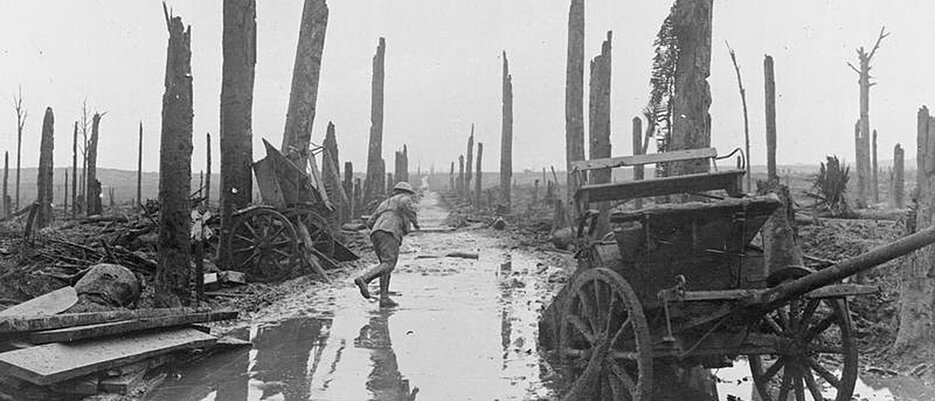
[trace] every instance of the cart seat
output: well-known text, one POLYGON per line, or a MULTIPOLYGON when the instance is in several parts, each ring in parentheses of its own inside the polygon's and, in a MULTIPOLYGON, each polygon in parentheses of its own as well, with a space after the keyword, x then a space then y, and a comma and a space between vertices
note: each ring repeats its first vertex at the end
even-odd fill
POLYGON ((724 190, 732 197, 742 197, 742 177, 746 173, 742 170, 729 170, 716 172, 684 175, 647 180, 621 182, 617 183, 583 185, 576 191, 575 198, 578 204, 585 205, 592 202, 614 201, 666 195, 677 193, 703 192, 713 190, 724 190))

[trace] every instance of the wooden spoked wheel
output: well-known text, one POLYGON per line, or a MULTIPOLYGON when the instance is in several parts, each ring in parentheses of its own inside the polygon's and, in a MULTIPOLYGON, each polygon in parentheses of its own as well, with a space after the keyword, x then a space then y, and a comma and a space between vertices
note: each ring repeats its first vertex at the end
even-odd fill
POLYGON ((232 253, 232 262, 235 270, 244 272, 251 281, 269 282, 284 278, 290 271, 297 245, 295 229, 286 217, 274 210, 267 208, 252 208, 239 214, 230 237, 230 249, 232 253))
POLYGON ((640 303, 630 285, 618 274, 606 268, 593 268, 578 274, 569 288, 570 292, 565 308, 562 326, 560 350, 576 378, 569 392, 583 399, 602 399, 648 401, 652 394, 652 345, 649 329, 640 303))
POLYGON ((304 208, 293 208, 286 211, 285 216, 296 225, 302 224, 306 227, 310 235, 314 248, 320 253, 329 257, 333 257, 335 248, 333 234, 330 226, 326 219, 314 209, 304 208))
POLYGON ((790 304, 765 315, 758 324, 759 331, 779 336, 776 355, 748 355, 754 383, 763 401, 774 401, 792 399, 799 401, 831 399, 837 401, 847 401, 851 399, 857 377, 858 357, 850 316, 846 300, 842 298, 794 300, 790 304))

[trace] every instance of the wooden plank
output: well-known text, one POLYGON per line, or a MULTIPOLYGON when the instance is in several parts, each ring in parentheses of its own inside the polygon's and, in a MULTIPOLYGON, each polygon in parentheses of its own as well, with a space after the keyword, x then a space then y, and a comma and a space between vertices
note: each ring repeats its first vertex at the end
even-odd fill
POLYGON ((275 170, 271 160, 267 157, 258 161, 253 164, 254 173, 256 177, 262 199, 265 204, 277 207, 286 207, 286 202, 279 181, 276 177, 275 170))
POLYGON ((188 348, 198 348, 212 345, 217 338, 187 327, 174 330, 150 333, 144 333, 101 341, 89 341, 66 344, 62 343, 53 343, 20 350, 11 351, 0 354, 0 372, 39 385, 45 385, 143 360, 150 357, 188 348))
POLYGON ((833 284, 817 289, 805 294, 805 297, 817 299, 826 298, 834 298, 847 296, 864 295, 874 294, 880 292, 880 287, 875 285, 845 284, 833 284))
POLYGON ((168 316, 124 321, 89 325, 34 332, 29 334, 28 339, 34 344, 44 344, 54 342, 71 342, 84 339, 101 337, 134 332, 156 328, 173 327, 196 323, 234 319, 238 316, 238 312, 230 311, 222 311, 220 312, 206 312, 193 314, 168 316))
POLYGON ((591 170, 605 168, 609 168, 633 166, 641 166, 649 164, 653 164, 677 161, 700 159, 708 159, 717 157, 717 152, 715 148, 702 148, 641 155, 634 155, 597 159, 575 161, 571 163, 572 168, 581 171, 591 170))
POLYGON ((31 316, 54 315, 65 311, 75 304, 78 300, 76 292, 73 287, 69 286, 48 293, 13 306, 0 312, 0 316, 31 316))
POLYGON ((62 314, 47 316, 0 316, 0 335, 23 333, 34 331, 47 330, 84 325, 114 322, 126 320, 189 314, 210 311, 206 309, 182 308, 161 308, 159 309, 135 310, 124 310, 68 314, 62 314))
POLYGON ((588 203, 633 199, 681 193, 688 193, 722 189, 734 196, 738 194, 742 184, 741 179, 745 172, 741 170, 730 170, 726 171, 700 174, 694 174, 640 181, 632 181, 617 183, 586 185, 581 187, 576 193, 576 199, 580 204, 586 199, 588 203))

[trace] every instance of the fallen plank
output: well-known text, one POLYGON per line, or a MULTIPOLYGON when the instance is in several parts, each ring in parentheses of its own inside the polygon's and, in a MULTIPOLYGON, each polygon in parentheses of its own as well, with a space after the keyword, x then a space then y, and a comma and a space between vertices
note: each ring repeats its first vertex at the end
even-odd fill
POLYGON ((148 358, 182 349, 210 346, 217 338, 187 327, 173 330, 151 333, 142 333, 124 337, 98 341, 87 341, 67 344, 61 343, 53 343, 20 350, 11 351, 0 354, 0 372, 39 385, 48 385, 91 373, 105 370, 118 366, 137 362, 148 358))
POLYGON ((0 316, 31 316, 54 315, 63 312, 75 304, 78 299, 75 289, 71 286, 67 286, 13 306, 0 312, 0 316))
POLYGON ((125 395, 138 385, 140 383, 147 372, 146 369, 116 377, 107 378, 100 381, 97 387, 98 391, 125 395))
POLYGON ((89 325, 42 331, 33 332, 28 335, 28 340, 35 344, 44 344, 54 342, 70 342, 90 338, 95 338, 158 328, 181 326, 189 324, 223 320, 236 319, 239 312, 231 311, 221 311, 217 312, 206 312, 183 315, 174 315, 89 325))
POLYGON ((113 322, 134 319, 150 318, 154 317, 189 314, 209 311, 205 309, 183 308, 160 308, 162 309, 128 310, 67 314, 62 314, 47 316, 0 316, 0 334, 15 334, 35 331, 46 330, 85 325, 113 322))

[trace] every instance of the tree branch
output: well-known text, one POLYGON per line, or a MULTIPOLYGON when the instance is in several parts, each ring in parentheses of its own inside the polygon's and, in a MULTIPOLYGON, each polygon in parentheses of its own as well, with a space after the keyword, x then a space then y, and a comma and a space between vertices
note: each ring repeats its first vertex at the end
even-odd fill
POLYGON ((872 59, 875 53, 878 49, 880 45, 882 40, 886 37, 890 35, 890 33, 886 32, 885 31, 885 26, 882 26, 877 40, 868 57, 868 60, 872 59))
POLYGON ((852 63, 848 62, 846 62, 846 65, 852 69, 852 70, 858 74, 860 74, 860 72, 852 63))

